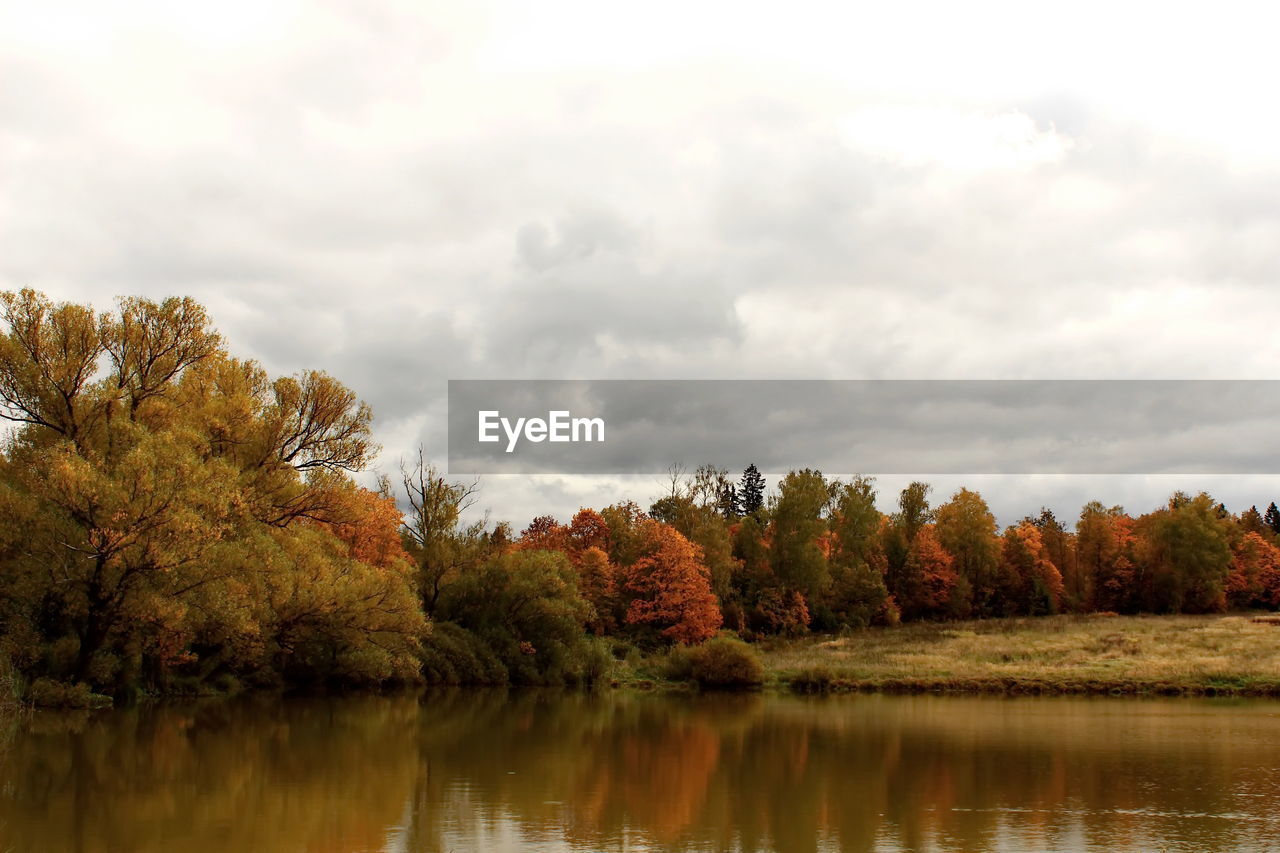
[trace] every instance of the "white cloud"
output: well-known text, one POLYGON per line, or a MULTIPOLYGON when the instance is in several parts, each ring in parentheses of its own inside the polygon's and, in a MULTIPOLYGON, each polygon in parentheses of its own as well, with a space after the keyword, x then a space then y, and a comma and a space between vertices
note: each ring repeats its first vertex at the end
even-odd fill
POLYGON ((965 172, 970 171, 1029 168, 1057 163, 1068 153, 1075 143, 1052 129, 1040 130, 1029 116, 1017 111, 989 114, 965 112, 952 108, 908 106, 876 106, 858 110, 844 121, 845 138, 855 150, 907 167, 935 166, 965 172))
MULTIPOLYGON (((0 19, 0 288, 29 286, 105 306, 118 293, 188 293, 208 303, 234 347, 279 372, 319 366, 345 379, 375 404, 389 461, 422 436, 442 459, 440 406, 449 376, 1260 377, 1274 375, 1280 307, 1267 297, 1280 276, 1280 119, 1267 107, 1278 72, 1274 12, 1243 3, 1151 13, 1143 4, 907 3, 866 6, 654 3, 624 11, 588 2, 445 4, 334 1, 316 4, 9 4, 0 19)), ((538 496, 576 510, 572 482, 541 492, 493 483, 490 502, 499 515, 519 516, 538 496)), ((582 482, 582 503, 604 493, 582 482)))

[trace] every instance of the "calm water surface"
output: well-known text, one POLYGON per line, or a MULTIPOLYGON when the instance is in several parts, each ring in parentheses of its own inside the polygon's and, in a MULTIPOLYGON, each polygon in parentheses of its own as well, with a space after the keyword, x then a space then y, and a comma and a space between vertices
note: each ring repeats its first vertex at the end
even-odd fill
POLYGON ((0 851, 223 851, 351 853, 355 851, 778 850, 1280 850, 1280 703, 1249 702, 889 697, 682 696, 457 691, 410 696, 331 699, 252 699, 86 714, 38 713, 0 735, 0 851))

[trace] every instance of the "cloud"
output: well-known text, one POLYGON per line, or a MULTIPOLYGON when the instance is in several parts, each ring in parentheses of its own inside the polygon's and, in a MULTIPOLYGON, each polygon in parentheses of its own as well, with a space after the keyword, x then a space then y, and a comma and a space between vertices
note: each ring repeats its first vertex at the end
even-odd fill
MULTIPOLYGON (((112 9, 50 3, 0 12, 0 149, 0 288, 27 286, 105 307, 115 295, 187 293, 207 303, 234 348, 277 372, 326 368, 375 404, 386 462, 422 439, 442 459, 445 380, 464 377, 805 378, 1269 378, 1280 361, 1279 308, 1267 296, 1280 274, 1280 128, 1266 104, 1274 62, 1265 24, 1228 5, 1211 20, 1170 11, 1153 41, 1146 17, 1090 4, 1052 23, 1015 4, 914 4, 868 11, 800 3, 783 20, 738 6, 691 11, 662 3, 619 20, 582 5, 337 3, 220 5, 214 13, 151 3, 112 9)), ((586 480, 540 496, 567 506, 598 491, 586 480)), ((493 486, 494 511, 525 500, 510 483, 493 486)))

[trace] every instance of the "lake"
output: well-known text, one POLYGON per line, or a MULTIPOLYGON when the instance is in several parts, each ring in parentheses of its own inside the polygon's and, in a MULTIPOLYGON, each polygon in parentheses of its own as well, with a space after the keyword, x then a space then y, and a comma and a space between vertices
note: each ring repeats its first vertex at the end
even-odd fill
POLYGON ((222 851, 350 853, 357 851, 777 850, 1259 850, 1280 848, 1280 702, 1252 701, 868 696, 680 695, 460 690, 417 695, 213 700, 95 713, 39 712, 7 725, 0 741, 0 851, 222 851))

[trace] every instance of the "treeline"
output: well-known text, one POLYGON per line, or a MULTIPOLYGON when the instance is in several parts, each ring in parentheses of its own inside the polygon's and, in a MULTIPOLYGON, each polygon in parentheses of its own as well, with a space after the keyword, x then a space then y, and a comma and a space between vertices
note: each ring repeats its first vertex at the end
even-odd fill
POLYGON ((467 523, 477 486, 444 478, 422 455, 374 492, 352 481, 373 456, 370 409, 336 379, 316 371, 272 379, 256 363, 232 357, 201 306, 188 299, 123 299, 108 313, 26 291, 0 294, 0 414, 14 425, 0 451, 0 673, 38 702, 81 701, 90 690, 120 696, 283 685, 353 685, 422 680, 435 683, 552 683, 596 680, 627 650, 700 643, 726 628, 750 638, 930 619, 1094 611, 1201 612, 1280 605, 1280 510, 1231 515, 1206 495, 1175 495, 1163 509, 1133 519, 1119 509, 1089 503, 1070 530, 1046 511, 1001 531, 981 496, 964 488, 935 508, 923 483, 902 490, 895 513, 881 514, 872 479, 836 480, 809 469, 788 473, 771 493, 753 465, 736 481, 712 466, 673 475, 665 495, 644 509, 631 501, 579 512, 565 523, 541 516, 517 535, 508 524, 467 523))
POLYGON ((681 641, 699 641, 723 626, 749 638, 894 624, 901 621, 1045 615, 1065 612, 1196 613, 1280 607, 1280 511, 1273 502, 1264 516, 1254 507, 1234 516, 1207 494, 1174 493, 1165 507, 1135 518, 1120 509, 1091 501, 1069 527, 1045 509, 1001 530, 981 494, 962 488, 938 506, 930 505, 930 485, 915 481, 899 493, 895 513, 880 513, 872 478, 831 479, 812 469, 789 472, 766 501, 760 473, 751 465, 736 485, 723 470, 706 465, 691 476, 673 475, 670 491, 643 514, 633 503, 580 512, 565 526, 543 517, 523 532, 518 546, 558 550, 576 565, 599 621, 592 628, 605 634, 650 618, 650 606, 627 598, 648 583, 651 566, 637 563, 626 545, 645 524, 664 526, 695 548, 688 566, 664 584, 683 601, 667 605, 660 634, 681 641), (714 611, 705 604, 708 590, 717 605, 714 611))

